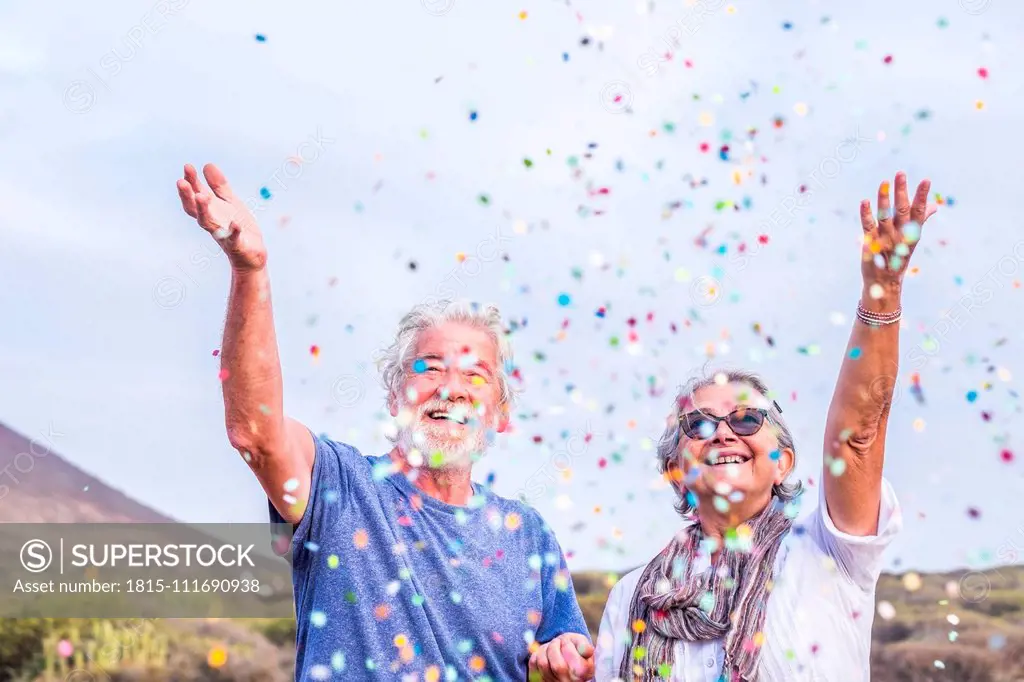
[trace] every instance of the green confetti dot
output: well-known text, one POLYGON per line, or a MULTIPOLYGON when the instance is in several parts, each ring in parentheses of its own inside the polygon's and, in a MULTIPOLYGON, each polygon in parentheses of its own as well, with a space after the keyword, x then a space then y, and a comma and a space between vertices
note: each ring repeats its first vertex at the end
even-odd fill
POLYGON ((840 458, 836 458, 831 461, 829 467, 832 475, 838 477, 844 473, 846 469, 846 461, 840 458))
POLYGON ((658 668, 658 675, 663 678, 669 678, 671 674, 672 670, 672 664, 668 663, 661 663, 658 668))
POLYGON ((523 163, 526 168, 530 168, 534 165, 532 160, 528 158, 523 158, 523 163))
POLYGON ((423 605, 425 601, 425 596, 418 594, 414 594, 411 600, 413 605, 418 607, 423 605))
POLYGON ((326 563, 330 569, 337 569, 339 565, 339 556, 333 554, 329 555, 326 563))
POLYGON ((439 468, 444 465, 445 461, 445 457, 443 453, 439 451, 434 451, 430 456, 430 463, 431 467, 435 468, 439 468))
POLYGON ((616 347, 618 346, 620 342, 618 337, 616 336, 612 336, 609 341, 609 345, 612 347, 616 347))
POLYGON ((491 200, 489 196, 485 194, 478 195, 478 202, 482 205, 486 206, 490 205, 491 200))
POLYGON ((269 415, 273 413, 272 412, 271 410, 268 406, 261 404, 258 409, 259 409, 261 413, 265 415, 269 415))
POLYGON ((345 594, 345 598, 347 602, 354 604, 357 600, 356 593, 350 591, 345 594))

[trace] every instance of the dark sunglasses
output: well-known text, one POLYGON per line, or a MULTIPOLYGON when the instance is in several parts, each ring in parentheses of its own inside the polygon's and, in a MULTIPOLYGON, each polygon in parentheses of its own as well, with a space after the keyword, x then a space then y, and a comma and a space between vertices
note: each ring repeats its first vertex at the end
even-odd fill
POLYGON ((714 434, 718 427, 719 422, 725 421, 736 435, 744 437, 756 434, 762 427, 768 414, 768 410, 762 408, 742 407, 723 417, 696 411, 681 415, 680 420, 681 427, 686 436, 691 439, 708 439, 714 434))

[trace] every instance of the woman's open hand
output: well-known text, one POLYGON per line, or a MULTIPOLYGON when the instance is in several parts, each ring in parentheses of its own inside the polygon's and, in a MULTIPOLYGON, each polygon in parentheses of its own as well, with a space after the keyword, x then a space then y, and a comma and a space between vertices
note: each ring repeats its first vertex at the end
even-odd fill
POLYGON ((862 200, 860 209, 864 237, 862 253, 862 272, 865 290, 873 298, 899 293, 909 260, 921 236, 922 227, 928 218, 936 212, 937 206, 927 204, 930 188, 930 181, 926 179, 919 184, 912 203, 908 198, 906 173, 898 172, 895 179, 895 213, 891 209, 890 181, 882 181, 878 194, 878 215, 873 214, 870 200, 862 200), (882 288, 872 291, 875 283, 882 288))

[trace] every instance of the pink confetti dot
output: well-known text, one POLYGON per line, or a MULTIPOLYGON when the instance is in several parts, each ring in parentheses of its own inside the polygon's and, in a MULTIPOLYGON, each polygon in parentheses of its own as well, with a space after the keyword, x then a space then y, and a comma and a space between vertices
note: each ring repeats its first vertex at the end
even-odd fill
POLYGON ((979 77, 983 79, 987 79, 989 74, 988 69, 984 67, 982 67, 977 70, 979 77))
POLYGON ((1013 461, 1014 457, 1013 453, 1007 449, 1002 451, 1000 455, 1002 460, 1003 461, 1008 463, 1013 461))
POLYGON ((67 640, 61 640, 57 645, 57 653, 61 658, 65 658, 69 657, 73 654, 74 648, 72 644, 67 640))

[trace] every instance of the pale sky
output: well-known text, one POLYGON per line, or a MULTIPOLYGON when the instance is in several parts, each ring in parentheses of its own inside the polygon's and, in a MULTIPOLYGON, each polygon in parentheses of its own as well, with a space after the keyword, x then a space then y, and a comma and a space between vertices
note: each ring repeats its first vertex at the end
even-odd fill
POLYGON ((886 469, 904 508, 906 528, 889 552, 887 567, 936 569, 1013 560, 1014 545, 1024 553, 1024 419, 1019 395, 1024 337, 1024 228, 1013 214, 1020 147, 1023 9, 1011 0, 816 2, 502 2, 306 3, 113 0, 97 4, 6 3, 0 10, 0 123, 5 161, 0 167, 0 420, 30 437, 54 424, 60 454, 124 492, 176 518, 193 522, 263 521, 267 503, 255 479, 226 440, 215 350, 219 347, 230 275, 213 241, 180 211, 174 184, 184 163, 217 162, 241 194, 256 199, 268 249, 288 412, 314 429, 376 455, 386 451, 380 420, 384 397, 369 363, 373 350, 389 343, 402 312, 441 292, 497 303, 518 328, 512 337, 525 385, 514 427, 475 471, 507 497, 526 486, 578 569, 622 570, 647 561, 677 526, 672 493, 657 481, 653 449, 676 387, 709 358, 762 372, 795 431, 800 476, 819 478, 824 421, 860 289, 857 204, 900 169, 952 200, 927 224, 906 285, 900 392, 890 420, 886 469), (670 61, 654 61, 674 35, 681 41, 670 61), (975 297, 947 323, 942 316, 972 290, 975 297), (920 371, 923 405, 908 390, 913 370, 920 371), (740 241, 755 253, 741 260, 740 241))

